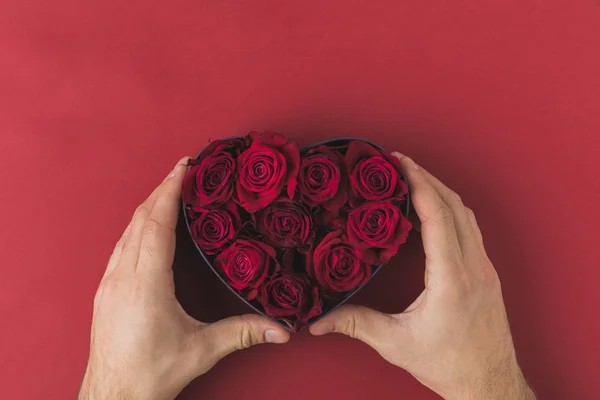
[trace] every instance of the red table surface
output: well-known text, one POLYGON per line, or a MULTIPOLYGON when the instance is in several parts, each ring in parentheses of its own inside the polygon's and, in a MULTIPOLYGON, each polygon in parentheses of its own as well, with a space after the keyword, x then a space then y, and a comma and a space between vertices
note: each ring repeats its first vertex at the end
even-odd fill
MULTIPOLYGON (((408 154, 461 194, 467 204, 476 211, 491 259, 499 272, 519 358, 525 373, 542 399, 597 399, 600 394, 599 242, 600 162, 600 3, 594 0, 414 1, 151 1, 5 0, 0 4, 0 251, 0 399, 73 399, 86 364, 93 295, 113 246, 135 208, 183 154, 196 154, 208 140, 263 129, 282 131, 302 145, 337 136, 360 136, 408 154)), ((438 398, 405 372, 387 363, 364 344, 336 334, 318 339, 301 332, 286 346, 259 346, 228 357, 182 392, 181 399, 431 399, 438 398)), ((209 320, 247 311, 212 274, 195 251, 185 229, 178 229, 178 247, 175 266, 178 296, 193 316, 209 320)), ((420 238, 414 234, 399 255, 352 300, 390 312, 400 312, 423 288, 423 259, 420 238)))

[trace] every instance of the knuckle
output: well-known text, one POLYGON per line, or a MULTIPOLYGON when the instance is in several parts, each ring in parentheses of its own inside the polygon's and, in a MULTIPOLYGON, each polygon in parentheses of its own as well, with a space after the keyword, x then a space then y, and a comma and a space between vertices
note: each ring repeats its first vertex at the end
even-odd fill
POLYGON ((238 321, 236 328, 234 332, 236 339, 235 344, 236 350, 240 350, 248 348, 261 342, 259 336, 255 331, 252 324, 253 318, 250 316, 243 315, 236 317, 238 321))
POLYGON ((93 302, 94 309, 95 309, 100 305, 102 296, 102 288, 99 288, 94 297, 93 302))
POLYGON ((458 205, 463 205, 463 202, 461 198, 457 193, 452 191, 449 196, 450 197, 449 201, 453 204, 458 205))
POLYGON ((250 327, 246 324, 241 324, 239 330, 238 334, 238 338, 237 349, 240 350, 248 348, 257 343, 256 343, 250 327))
POLYGON ((143 203, 137 207, 134 213, 133 219, 146 220, 150 214, 150 211, 146 204, 143 203))
POLYGON ((101 283, 99 289, 97 293, 97 296, 104 292, 113 293, 117 290, 118 286, 118 280, 116 277, 112 276, 107 276, 101 283))
POLYGON ((163 227, 161 223, 157 220, 154 218, 150 217, 146 222, 144 228, 144 234, 147 235, 151 236, 156 235, 159 230, 163 227))
POLYGON ((491 262, 487 261, 486 265, 484 263, 482 274, 484 283, 493 288, 500 288, 500 281, 499 276, 497 272, 491 263, 491 262))
POLYGON ((467 217, 471 224, 473 228, 474 228, 478 229, 478 225, 476 217, 474 212, 471 208, 467 207, 465 207, 465 210, 467 217))
POLYGON ((451 222, 453 223, 454 218, 451 210, 446 204, 442 204, 437 208, 436 213, 436 215, 439 221, 444 222, 451 222))
POLYGON ((117 242, 115 246, 115 249, 119 249, 123 248, 125 244, 129 239, 130 235, 130 231, 129 226, 122 235, 117 242))
POLYGON ((146 233, 151 234, 155 234, 161 230, 170 231, 174 231, 176 226, 172 226, 165 222, 161 219, 151 215, 146 222, 145 227, 146 233))
POLYGON ((115 294, 118 290, 119 282, 117 278, 113 276, 107 276, 102 280, 94 297, 94 307, 99 306, 102 302, 104 297, 110 298, 114 297, 115 294))
POLYGON ((360 323, 360 313, 356 312, 350 314, 345 323, 342 327, 341 332, 342 333, 355 339, 358 339, 358 334, 360 323))
POLYGON ((471 220, 475 220, 475 215, 472 209, 468 207, 465 207, 465 210, 467 215, 471 220))

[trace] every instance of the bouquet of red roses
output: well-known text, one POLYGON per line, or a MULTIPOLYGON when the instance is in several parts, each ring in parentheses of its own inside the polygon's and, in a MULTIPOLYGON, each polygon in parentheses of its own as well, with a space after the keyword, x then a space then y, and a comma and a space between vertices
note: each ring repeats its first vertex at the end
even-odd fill
POLYGON ((236 293, 264 314, 283 322, 293 329, 304 326, 346 299, 369 280, 374 270, 387 263, 405 241, 412 225, 401 211, 407 200, 408 190, 398 159, 362 140, 331 141, 300 152, 298 145, 280 134, 252 132, 244 137, 213 141, 192 161, 183 183, 182 193, 189 229, 193 239, 211 266, 236 293))

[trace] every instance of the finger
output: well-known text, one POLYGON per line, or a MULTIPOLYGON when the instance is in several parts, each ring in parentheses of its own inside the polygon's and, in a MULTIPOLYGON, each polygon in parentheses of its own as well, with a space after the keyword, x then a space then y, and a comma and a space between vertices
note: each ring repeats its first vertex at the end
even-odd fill
POLYGON ((437 178, 427 171, 423 169, 424 173, 441 198, 451 209, 454 217, 454 221, 457 232, 459 243, 462 250, 469 250, 473 243, 474 235, 467 213, 467 210, 462 201, 461 197, 455 192, 449 188, 437 178))
MULTIPOLYGON (((122 237, 117 245, 109 262, 112 271, 116 268, 115 261, 118 265, 122 265, 124 269, 128 268, 134 271, 138 261, 144 228, 154 207, 162 185, 162 184, 157 187, 143 203, 139 205, 135 211, 131 221, 122 237)), ((183 158, 180 162, 187 159, 183 158)), ((169 174, 169 178, 173 171, 169 174)))
MULTIPOLYGON (((290 339, 290 334, 278 324, 264 317, 257 315, 245 315, 227 318, 203 327, 203 334, 197 336, 202 340, 208 341, 208 346, 212 351, 215 358, 215 362, 232 353, 258 344, 269 343, 280 344, 285 343, 290 339)), ((203 346, 199 345, 199 347, 206 348, 206 342, 203 346)))
POLYGON ((143 231, 150 210, 145 202, 138 206, 127 229, 127 235, 124 235, 117 264, 113 269, 113 273, 119 270, 124 271, 134 271, 139 257, 143 231))
POLYGON ((188 157, 184 157, 179 161, 171 172, 152 195, 154 204, 149 214, 143 230, 140 253, 136 269, 140 271, 149 270, 171 270, 175 247, 175 231, 180 204, 179 202, 182 182, 186 172, 188 157))
POLYGON ((319 336, 334 332, 343 334, 362 341, 376 350, 376 351, 381 352, 383 344, 390 341, 391 335, 397 328, 397 321, 391 316, 366 307, 354 305, 343 305, 309 327, 309 331, 315 336, 319 336))
POLYGON ((411 159, 405 156, 401 156, 397 153, 392 153, 399 158, 411 189, 411 200, 421 222, 421 233, 425 252, 427 259, 437 261, 435 265, 445 266, 454 264, 459 265, 462 255, 456 231, 452 209, 445 203, 427 177, 423 169, 411 159))

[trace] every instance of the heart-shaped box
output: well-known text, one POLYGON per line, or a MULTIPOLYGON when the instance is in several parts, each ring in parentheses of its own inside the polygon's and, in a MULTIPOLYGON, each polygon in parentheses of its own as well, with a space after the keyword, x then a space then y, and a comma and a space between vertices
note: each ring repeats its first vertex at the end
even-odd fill
MULTIPOLYGON (((286 321, 281 321, 266 314, 258 302, 245 299, 237 290, 230 286, 219 271, 214 267, 213 262, 215 256, 207 255, 194 240, 192 240, 200 254, 207 264, 226 287, 230 290, 242 301, 257 313, 262 315, 274 321, 290 331, 295 331, 294 327, 286 321)), ((386 151, 382 147, 365 139, 357 138, 337 138, 319 142, 303 147, 300 151, 300 157, 304 156, 307 152, 322 145, 330 147, 342 147, 352 141, 362 141, 382 151, 386 151)), ((345 303, 369 282, 368 281, 363 284, 348 292, 335 303, 328 308, 323 310, 323 313, 309 321, 304 327, 305 328, 322 318, 345 303)), ((407 218, 411 209, 410 198, 410 189, 404 200, 400 205, 403 216, 407 218)), ((188 215, 185 202, 182 202, 184 218, 190 235, 192 236, 191 225, 191 219, 188 215)), ((370 280, 385 264, 379 264, 373 266, 370 280)), ((243 137, 233 137, 222 139, 243 139, 243 137)), ((197 160, 202 153, 203 149, 196 157, 197 160)), ((406 180, 403 174, 401 179, 406 180)))

